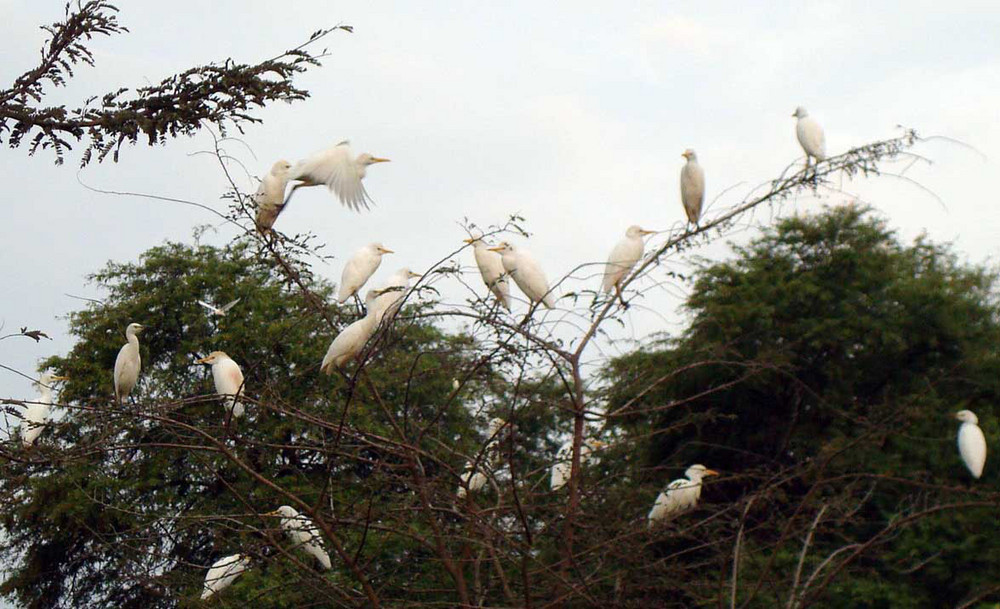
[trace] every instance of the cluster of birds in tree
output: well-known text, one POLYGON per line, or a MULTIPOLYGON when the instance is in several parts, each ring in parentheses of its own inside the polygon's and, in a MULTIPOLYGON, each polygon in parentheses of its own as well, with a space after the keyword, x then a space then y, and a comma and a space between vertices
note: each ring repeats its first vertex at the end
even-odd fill
MULTIPOLYGON (((257 211, 255 224, 264 235, 268 234, 298 188, 325 185, 351 210, 368 209, 373 202, 362 182, 370 165, 390 161, 367 153, 353 156, 347 140, 293 165, 283 160, 275 162, 252 198, 257 211), (286 197, 288 182, 295 182, 286 197)), ((555 307, 555 296, 539 263, 527 252, 506 241, 492 247, 479 232, 464 241, 473 247, 474 258, 485 285, 503 308, 511 311, 511 290, 508 279, 512 279, 532 306, 555 307)), ((363 316, 343 329, 331 343, 321 363, 320 370, 328 374, 354 360, 383 321, 392 318, 402 306, 411 281, 422 276, 403 267, 380 286, 366 291, 363 316)), ((720 474, 698 463, 687 468, 685 477, 672 481, 657 497, 647 517, 649 529, 694 508, 700 497, 703 478, 720 474)), ((602 280, 601 291, 620 293, 621 283, 645 254, 644 237, 656 232, 631 225, 609 255, 602 280)), ((216 391, 226 405, 226 419, 242 417, 246 410, 240 401, 245 381, 239 365, 223 351, 214 351, 196 363, 210 365, 216 391)), ((383 256, 394 252, 380 243, 372 243, 357 250, 344 266, 337 296, 340 303, 356 298, 381 264, 383 256)), ((295 545, 314 557, 322 569, 332 568, 315 523, 287 504, 265 515, 280 518, 280 526, 295 545)), ((129 397, 138 380, 141 366, 138 336, 144 326, 130 322, 125 331, 127 341, 118 352, 113 375, 115 398, 120 405, 129 397)), ((974 478, 982 476, 987 450, 985 438, 974 413, 964 409, 955 415, 960 422, 957 445, 962 459, 974 478)), ((689 223, 699 225, 705 194, 705 175, 694 150, 688 149, 682 155, 686 160, 680 175, 681 202, 689 223)), ((507 422, 497 417, 489 422, 483 460, 470 460, 464 468, 456 495, 460 500, 484 488, 489 480, 485 472, 507 422)), ((53 383, 66 379, 46 371, 36 384, 41 397, 26 409, 20 435, 26 448, 34 445, 49 419, 53 383)), ((201 599, 207 599, 227 587, 253 564, 249 556, 235 553, 217 560, 208 570, 201 599)), ((824 131, 803 107, 795 110, 797 138, 806 155, 806 166, 826 159, 824 131)), ((566 485, 571 477, 572 440, 560 446, 550 473, 550 490, 557 491, 566 485)), ((580 450, 581 467, 591 462, 606 444, 596 439, 585 439, 580 450)), ((213 318, 224 316, 239 302, 238 298, 220 307, 198 300, 213 318)))

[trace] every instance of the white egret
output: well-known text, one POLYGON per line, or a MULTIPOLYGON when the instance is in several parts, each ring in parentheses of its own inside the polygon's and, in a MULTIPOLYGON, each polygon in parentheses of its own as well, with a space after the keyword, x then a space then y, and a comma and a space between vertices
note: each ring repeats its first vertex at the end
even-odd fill
MULTIPOLYGON (((559 449, 556 457, 557 461, 552 467, 550 471, 550 489, 554 491, 562 488, 570 480, 572 465, 572 457, 573 441, 571 440, 562 445, 559 449)), ((594 451, 604 447, 607 444, 599 440, 589 439, 582 442, 580 450, 580 463, 581 467, 585 466, 591 460, 591 456, 594 451)))
POLYGON ((141 359, 137 335, 145 328, 137 323, 130 323, 126 329, 127 344, 123 345, 118 354, 115 363, 113 376, 116 400, 120 405, 130 394, 137 382, 141 366, 141 359))
POLYGON ((419 273, 412 272, 409 268, 401 268, 378 288, 379 295, 374 304, 376 319, 375 326, 380 325, 384 317, 393 318, 402 306, 404 299, 409 288, 410 280, 421 277, 419 273))
POLYGON ((220 307, 212 305, 204 301, 198 300, 197 302, 202 306, 208 310, 209 316, 216 316, 221 317, 226 315, 242 298, 238 298, 220 307))
POLYGON ((826 159, 825 136, 822 128, 817 121, 810 116, 805 108, 799 106, 792 116, 797 118, 796 132, 797 138, 806 155, 806 167, 808 168, 810 161, 810 157, 814 159, 818 162, 826 159))
POLYGON ((375 157, 368 153, 363 153, 355 157, 350 148, 348 141, 343 141, 331 148, 315 154, 295 164, 288 173, 288 179, 297 182, 292 188, 285 201, 286 206, 297 188, 326 185, 336 195, 345 206, 356 211, 369 208, 372 201, 362 183, 368 166, 377 163, 388 162, 389 159, 375 157))
POLYGON ((330 557, 323 547, 319 530, 312 521, 290 506, 284 505, 266 515, 280 517, 280 525, 294 545, 315 558, 324 570, 328 570, 332 567, 330 557))
POLYGON ((703 477, 720 475, 716 471, 708 469, 704 465, 696 464, 689 467, 685 473, 686 478, 677 479, 670 483, 664 491, 660 493, 648 515, 648 528, 653 528, 657 523, 666 521, 695 507, 700 497, 703 477))
POLYGON ((274 223, 284 207, 284 195, 288 181, 288 176, 291 165, 287 160, 279 160, 273 164, 268 174, 264 177, 252 199, 257 209, 256 222, 259 231, 263 233, 270 231, 274 223))
POLYGON ((620 283, 633 269, 644 253, 644 244, 643 237, 656 231, 643 230, 640 226, 634 225, 628 228, 624 237, 614 247, 608 259, 606 266, 602 284, 602 291, 607 293, 614 289, 619 289, 620 283))
POLYGON ((500 254, 490 249, 489 245, 484 241, 481 234, 477 234, 463 241, 473 245, 475 259, 483 280, 485 284, 505 309, 510 310, 510 287, 500 254))
POLYGON ((698 226, 704 200, 705 188, 705 179, 704 172, 698 161, 695 151, 688 149, 681 155, 688 160, 681 171, 680 182, 682 203, 690 223, 698 226))
POLYGON ((462 477, 462 481, 457 490, 456 495, 459 499, 466 497, 468 493, 474 493, 483 489, 488 481, 486 474, 478 468, 475 467, 473 462, 469 461, 466 465, 462 477))
POLYGON ((251 558, 241 554, 235 554, 221 558, 211 565, 206 576, 201 599, 205 600, 227 588, 241 575, 251 567, 251 558))
POLYGON ((34 383, 39 393, 37 401, 28 405, 24 413, 20 433, 23 445, 27 447, 32 446, 43 431, 49 419, 50 412, 53 401, 52 386, 56 381, 68 379, 64 376, 57 376, 46 370, 40 377, 38 381, 34 383))
POLYGON ((239 400, 244 388, 244 377, 238 364, 223 351, 214 351, 207 356, 196 361, 196 363, 211 365, 212 373, 216 392, 223 398, 227 411, 232 407, 232 418, 238 418, 244 415, 244 406, 239 400))
POLYGON ((987 454, 987 446, 984 434, 978 424, 978 417, 971 410, 960 410, 953 416, 961 422, 957 438, 959 452, 964 463, 974 478, 979 479, 983 471, 987 454))
POLYGON ((379 290, 369 290, 365 300, 367 314, 349 325, 337 335, 331 343, 322 361, 320 370, 328 374, 332 374, 334 369, 342 367, 358 355, 376 328, 379 319, 377 309, 376 300, 379 295, 379 290))
POLYGON ((551 293, 548 281, 539 265, 527 251, 521 250, 509 243, 503 242, 489 250, 501 253, 502 263, 505 270, 514 280, 517 285, 528 298, 531 303, 541 302, 547 308, 555 308, 555 296, 551 293))
POLYGON ((341 304, 358 292, 380 266, 383 254, 388 254, 394 252, 380 243, 371 243, 357 250, 344 267, 339 288, 338 300, 341 304))

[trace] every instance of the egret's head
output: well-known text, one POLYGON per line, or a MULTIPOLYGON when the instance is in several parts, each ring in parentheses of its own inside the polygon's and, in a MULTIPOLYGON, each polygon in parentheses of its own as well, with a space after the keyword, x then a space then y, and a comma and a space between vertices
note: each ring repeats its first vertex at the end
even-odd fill
POLYGON ((696 464, 689 467, 685 472, 685 476, 692 480, 699 480, 704 477, 720 475, 718 471, 707 469, 704 465, 696 464))
POLYGON ((643 229, 637 225, 633 225, 628 228, 625 235, 629 238, 640 238, 647 235, 653 234, 656 231, 651 231, 643 229))
POLYGON ((697 155, 693 149, 687 149, 682 153, 682 157, 688 160, 697 160, 697 155))
POLYGON ((141 324, 135 323, 130 323, 126 329, 126 336, 133 335, 140 333, 141 331, 145 329, 141 324))
POLYGON ((803 106, 798 106, 792 116, 792 117, 801 118, 808 117, 808 112, 803 106))
POLYGON ((362 166, 366 167, 373 164, 387 162, 391 159, 376 157, 368 153, 361 153, 357 158, 357 163, 362 166))
POLYGON ((978 418, 972 411, 968 410, 962 410, 955 413, 954 416, 956 419, 964 423, 978 424, 978 418))
POLYGON ((503 254, 508 253, 512 253, 516 250, 513 245, 507 242, 500 242, 497 246, 490 248, 489 247, 490 251, 494 251, 503 254))
POLYGON ((273 516, 285 518, 294 518, 299 516, 299 512, 294 508, 287 505, 283 505, 278 508, 272 512, 264 515, 269 516, 273 516))
POLYGON ((290 162, 286 160, 280 160, 274 163, 270 171, 271 174, 277 176, 281 176, 285 174, 290 170, 291 166, 290 162))
POLYGON ((364 300, 366 308, 370 308, 375 301, 384 291, 384 290, 373 288, 367 291, 364 300))
POLYGON ((498 417, 494 417, 489 421, 488 426, 488 436, 494 436, 502 429, 508 424, 503 418, 498 417))
POLYGON ((49 388, 57 381, 68 380, 68 377, 55 375, 52 371, 47 370, 41 374, 38 380, 35 384, 36 385, 43 388, 49 388))
POLYGON ((196 363, 201 364, 205 364, 212 365, 225 359, 229 359, 229 356, 225 352, 219 351, 214 351, 207 356, 196 361, 196 363))
POLYGON ((470 232, 470 237, 462 241, 468 244, 475 244, 482 243, 483 237, 483 232, 476 230, 470 232))
POLYGON ((592 450, 599 450, 604 448, 608 446, 608 443, 600 440, 595 439, 591 439, 586 442, 587 446, 588 444, 592 450))
POLYGON ((406 277, 409 279, 417 279, 421 277, 422 277, 422 275, 409 269, 405 269, 406 273, 406 277))
POLYGON ((386 247, 381 243, 372 243, 368 246, 379 255, 395 253, 386 247))

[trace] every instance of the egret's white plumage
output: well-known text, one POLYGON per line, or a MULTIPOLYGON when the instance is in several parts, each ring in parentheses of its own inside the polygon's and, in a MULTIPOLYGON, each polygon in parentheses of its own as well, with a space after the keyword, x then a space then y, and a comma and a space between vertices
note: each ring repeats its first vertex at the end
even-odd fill
POLYGON ((381 325, 383 318, 391 318, 398 312, 409 289, 410 280, 421 277, 418 273, 413 272, 408 268, 401 268, 379 287, 378 292, 380 293, 374 304, 374 309, 376 317, 375 326, 381 325))
POLYGON ((955 413, 955 418, 962 422, 960 426, 957 439, 960 456, 974 478, 979 479, 983 471, 987 454, 987 446, 984 434, 978 424, 978 417, 971 410, 963 410, 955 413))
POLYGON ((502 261, 502 257, 498 252, 491 250, 489 245, 483 239, 481 235, 475 235, 464 241, 473 245, 475 259, 483 280, 485 284, 505 309, 510 310, 510 287, 502 261))
POLYGON ((39 393, 38 399, 26 407, 20 429, 20 435, 24 446, 28 447, 32 446, 43 431, 49 419, 50 412, 53 401, 52 388, 53 383, 60 380, 66 380, 67 377, 55 375, 46 370, 40 377, 38 381, 34 383, 39 393))
POLYGON ((195 363, 211 365, 212 374, 216 391, 223 399, 227 409, 232 408, 232 417, 238 418, 244 415, 244 405, 239 400, 244 388, 244 377, 238 364, 223 351, 215 351, 195 363))
POLYGON ((215 306, 204 301, 198 300, 197 302, 202 306, 208 310, 210 316, 225 316, 242 298, 238 298, 220 307, 215 306))
POLYGON ((555 295, 551 293, 548 281, 540 266, 528 252, 520 249, 509 243, 503 242, 496 247, 490 249, 501 254, 502 263, 506 273, 512 277, 517 285, 528 298, 531 303, 541 302, 547 308, 555 308, 555 295))
POLYGON ((687 161, 681 171, 680 179, 681 197, 683 206, 690 223, 697 225, 700 219, 704 200, 705 188, 705 179, 704 172, 698 161, 695 151, 688 148, 682 155, 687 161))
POLYGON ((264 177, 252 199, 257 210, 256 219, 256 225, 262 233, 268 232, 271 228, 284 207, 284 198, 291 164, 285 160, 279 160, 273 164, 268 174, 264 177))
POLYGON ((250 558, 241 554, 235 554, 221 558, 211 565, 207 573, 201 598, 205 600, 227 588, 241 575, 250 568, 251 564, 250 558))
POLYGON ((807 156, 806 161, 808 167, 810 157, 817 161, 822 161, 826 159, 825 137, 824 131, 817 121, 810 116, 805 108, 799 106, 792 116, 797 118, 796 131, 797 138, 800 144, 807 156))
POLYGON ((130 323, 126 329, 127 344, 123 345, 118 354, 115 363, 113 376, 116 400, 119 404, 126 399, 136 385, 141 365, 139 345, 137 334, 143 330, 143 326, 137 323, 130 323))
POLYGON ((328 374, 332 374, 334 369, 341 367, 356 357, 371 336, 378 323, 378 314, 376 310, 376 300, 379 294, 379 290, 369 290, 365 299, 367 314, 363 317, 353 322, 338 334, 331 343, 322 361, 320 370, 328 374))
POLYGON ((313 155, 295 164, 288 173, 288 180, 299 182, 294 185, 285 202, 287 204, 296 190, 301 187, 326 185, 340 200, 345 206, 356 211, 369 208, 372 201, 361 182, 366 174, 367 167, 375 163, 388 162, 389 159, 375 157, 367 153, 354 156, 347 141, 343 141, 331 148, 313 155))
POLYGON ((284 505, 268 515, 280 517, 280 525, 293 544, 315 558, 324 570, 328 570, 332 567, 330 557, 323 547, 319 530, 311 520, 290 506, 284 505))
POLYGON ((357 250, 344 267, 339 288, 338 300, 341 304, 358 292, 380 266, 383 254, 394 253, 380 243, 371 243, 357 250))
MULTIPOLYGON (((556 460, 550 471, 550 489, 554 491, 559 490, 567 484, 571 476, 573 441, 571 440, 563 444, 557 451, 556 460)), ((607 445, 603 442, 592 439, 583 440, 580 449, 580 467, 587 465, 590 461, 594 451, 607 445)))
POLYGON ((488 481, 486 474, 478 468, 474 466, 473 461, 466 464, 462 477, 463 484, 460 484, 456 492, 457 498, 464 498, 469 493, 474 493, 479 491, 484 488, 488 481))
POLYGON ((648 515, 648 528, 653 528, 657 523, 666 521, 695 507, 700 497, 703 477, 719 475, 717 471, 706 469, 704 465, 697 464, 689 467, 685 473, 686 478, 677 479, 670 483, 664 491, 660 493, 648 515))
POLYGON ((634 224, 628 228, 624 237, 614 247, 608 259, 606 266, 601 289, 606 293, 617 287, 629 272, 633 269, 644 253, 644 244, 643 237, 654 232, 645 230, 634 224))

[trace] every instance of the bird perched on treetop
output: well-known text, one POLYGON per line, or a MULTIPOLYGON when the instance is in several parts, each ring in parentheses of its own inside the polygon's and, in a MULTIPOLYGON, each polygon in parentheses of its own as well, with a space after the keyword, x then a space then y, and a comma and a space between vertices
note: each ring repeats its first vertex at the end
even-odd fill
POLYGON ((473 245, 475 259, 483 280, 486 285, 505 309, 510 310, 510 287, 500 254, 490 249, 489 245, 484 241, 481 233, 476 233, 463 241, 473 245))
POLYGON ((263 233, 270 231, 277 218, 280 214, 284 207, 285 192, 288 181, 288 174, 292 164, 285 160, 279 160, 273 164, 269 172, 261 182, 256 193, 251 197, 257 211, 255 223, 259 231, 263 233))
POLYGON ((141 366, 141 359, 137 335, 145 328, 137 323, 130 323, 126 329, 127 342, 120 350, 116 358, 113 376, 116 400, 119 404, 130 395, 137 382, 141 366))
POLYGON ((555 298, 550 289, 548 281, 540 266, 528 252, 517 248, 508 242, 501 242, 498 246, 488 249, 500 253, 504 268, 531 303, 541 302, 547 308, 554 308, 555 298))
POLYGON ((52 386, 56 381, 67 380, 68 377, 55 375, 49 371, 45 371, 40 377, 38 381, 34 383, 39 393, 39 397, 37 401, 28 405, 24 413, 20 431, 23 446, 32 446, 43 431, 48 421, 52 402, 53 404, 52 386))
POLYGON ((642 257, 644 250, 644 244, 643 237, 656 231, 643 230, 640 226, 634 225, 628 228, 624 237, 614 247, 608 259, 606 266, 602 284, 602 291, 607 293, 613 289, 618 289, 621 281, 628 275, 642 257))
POLYGON ((328 554, 323 547, 318 529, 312 521, 290 506, 284 505, 266 515, 280 517, 280 525, 294 545, 314 557, 320 565, 323 570, 329 570, 332 565, 328 554))
POLYGON ((383 254, 389 254, 394 252, 380 243, 371 243, 358 249, 345 265, 342 275, 338 293, 338 300, 341 304, 358 292, 380 266, 383 254))
POLYGON ((668 520, 695 507, 700 497, 703 477, 719 475, 716 471, 708 469, 704 465, 697 464, 689 467, 685 473, 686 478, 677 479, 670 483, 664 491, 660 493, 648 515, 648 528, 653 528, 657 523, 668 520))
POLYGON ((691 224, 698 225, 702 211, 705 191, 705 179, 704 172, 698 161, 695 151, 688 148, 682 155, 687 161, 681 171, 680 182, 682 203, 688 219, 691 224))
POLYGON ((797 138, 806 155, 806 167, 808 167, 810 162, 810 156, 818 162, 826 159, 825 136, 822 128, 817 121, 810 116, 804 107, 799 106, 792 116, 797 118, 796 132, 797 138))
POLYGON ((244 377, 238 364, 223 351, 214 351, 207 356, 196 361, 196 363, 211 365, 214 384, 217 392, 223 399, 227 410, 232 409, 232 417, 238 418, 244 415, 244 406, 239 400, 244 388, 244 377))
POLYGON ((953 416, 963 423, 960 425, 957 439, 959 451, 964 463, 974 478, 979 479, 983 471, 987 454, 987 446, 984 434, 978 424, 978 417, 971 410, 960 410, 953 416))

